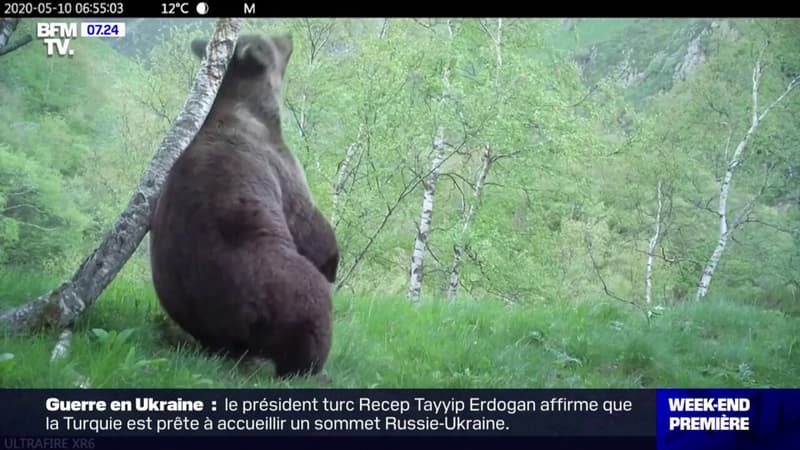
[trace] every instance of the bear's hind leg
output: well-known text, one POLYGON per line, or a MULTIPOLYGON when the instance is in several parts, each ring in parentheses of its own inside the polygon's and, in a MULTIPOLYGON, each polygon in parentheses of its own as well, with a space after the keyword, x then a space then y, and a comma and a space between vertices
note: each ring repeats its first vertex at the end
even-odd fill
POLYGON ((332 341, 332 298, 331 286, 314 265, 293 248, 264 240, 257 246, 252 246, 247 249, 259 256, 252 266, 259 269, 251 276, 262 281, 262 297, 256 309, 249 313, 247 343, 252 353, 270 359, 274 363, 277 377, 316 375, 321 372, 327 361, 332 341))
POLYGON ((302 318, 292 323, 284 323, 269 332, 273 337, 268 348, 264 349, 264 356, 272 360, 278 377, 318 375, 325 365, 328 357, 331 344, 331 326, 327 315, 322 316, 322 311, 310 313, 318 316, 302 318))

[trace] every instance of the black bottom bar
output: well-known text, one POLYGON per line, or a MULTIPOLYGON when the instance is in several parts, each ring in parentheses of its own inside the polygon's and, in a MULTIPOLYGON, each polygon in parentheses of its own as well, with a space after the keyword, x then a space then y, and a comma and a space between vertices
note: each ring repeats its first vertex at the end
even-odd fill
POLYGON ((510 437, 506 438, 470 437, 334 437, 318 436, 296 437, 273 437, 266 435, 262 437, 154 437, 42 438, 3 438, 3 449, 59 448, 101 450, 161 450, 171 450, 188 447, 194 450, 213 449, 259 449, 257 450, 288 448, 293 450, 331 448, 377 448, 381 450, 421 450, 425 448, 446 448, 453 445, 460 450, 485 450, 494 448, 531 450, 532 449, 573 448, 577 449, 610 448, 617 450, 656 450, 656 437, 510 437), (30 439, 38 441, 34 444, 30 439), (43 443, 50 440, 49 445, 43 443))

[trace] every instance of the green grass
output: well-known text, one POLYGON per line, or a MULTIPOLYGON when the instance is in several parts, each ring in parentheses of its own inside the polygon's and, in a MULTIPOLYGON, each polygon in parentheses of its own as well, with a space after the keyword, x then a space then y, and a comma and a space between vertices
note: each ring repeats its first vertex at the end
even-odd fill
MULTIPOLYGON (((620 305, 602 300, 579 302, 558 301, 550 305, 510 306, 490 302, 449 304, 432 300, 416 307, 401 299, 339 295, 335 300, 335 339, 327 370, 333 387, 754 387, 794 386, 800 377, 800 320, 778 312, 726 301, 679 305, 654 318, 649 325, 641 314, 620 305)), ((120 276, 76 326, 69 356, 53 364, 49 358, 58 336, 53 332, 24 337, 3 337, 0 346, 0 387, 74 387, 83 376, 92 387, 315 387, 316 381, 305 379, 274 381, 269 365, 244 365, 221 357, 210 357, 192 344, 175 338, 156 301, 150 283, 120 276)), ((0 273, 0 308, 19 303, 20 298, 36 295, 55 285, 54 279, 0 273)))

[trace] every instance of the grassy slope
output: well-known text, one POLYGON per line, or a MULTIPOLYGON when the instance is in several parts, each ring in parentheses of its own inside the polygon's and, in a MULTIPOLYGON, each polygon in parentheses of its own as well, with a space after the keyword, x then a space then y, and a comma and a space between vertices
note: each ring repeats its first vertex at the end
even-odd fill
MULTIPOLYGON (((648 325, 641 315, 602 300, 578 303, 558 302, 545 306, 511 307, 490 303, 427 303, 416 309, 401 299, 360 298, 341 295, 336 300, 335 342, 327 370, 335 387, 630 387, 793 386, 800 377, 800 320, 774 312, 728 302, 711 302, 677 306, 648 325)), ((124 275, 114 282, 76 329, 70 356, 55 365, 48 362, 56 335, 0 339, 0 353, 12 353, 14 357, 0 363, 0 387, 73 387, 79 374, 88 378, 91 387, 225 387, 316 386, 309 379, 278 382, 271 378, 269 366, 237 365, 235 361, 207 356, 192 345, 171 338, 149 284, 124 275), (111 332, 110 337, 97 338, 95 327, 111 332), (124 329, 134 330, 126 339, 118 336, 124 329)), ((8 300, 39 293, 54 285, 54 280, 8 273, 0 275, 1 308, 12 304, 8 300)))

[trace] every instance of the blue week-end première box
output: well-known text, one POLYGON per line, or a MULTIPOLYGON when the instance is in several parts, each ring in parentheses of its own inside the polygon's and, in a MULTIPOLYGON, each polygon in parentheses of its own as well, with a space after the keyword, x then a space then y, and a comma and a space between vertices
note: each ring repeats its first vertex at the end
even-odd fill
POLYGON ((657 450, 720 450, 769 449, 779 450, 800 449, 800 390, 794 389, 657 389, 657 450))

